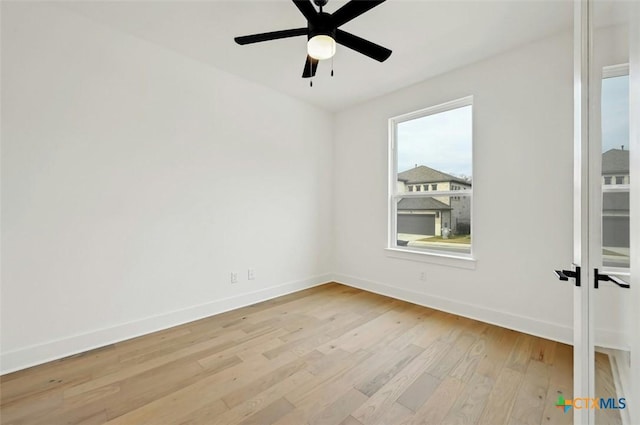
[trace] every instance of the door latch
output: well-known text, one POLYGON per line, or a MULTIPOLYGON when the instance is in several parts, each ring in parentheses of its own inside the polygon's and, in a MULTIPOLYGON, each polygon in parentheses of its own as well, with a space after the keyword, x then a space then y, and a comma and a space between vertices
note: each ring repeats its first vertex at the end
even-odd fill
POLYGON ((630 285, 619 279, 613 276, 608 275, 604 274, 600 274, 597 268, 594 271, 594 288, 597 289, 599 288, 599 281, 609 281, 613 283, 622 288, 629 289, 630 285))
POLYGON ((564 281, 568 281, 569 277, 575 279, 575 286, 581 286, 580 271, 580 267, 576 267, 576 271, 568 270, 555 270, 555 272, 559 280, 564 281))

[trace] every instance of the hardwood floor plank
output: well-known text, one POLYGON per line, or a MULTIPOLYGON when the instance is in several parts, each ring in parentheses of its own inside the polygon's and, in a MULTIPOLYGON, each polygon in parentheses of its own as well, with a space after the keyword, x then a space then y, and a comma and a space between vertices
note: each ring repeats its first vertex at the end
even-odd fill
POLYGON ((398 425, 442 425, 445 418, 460 394, 465 389, 465 384, 456 378, 446 377, 441 383, 429 399, 415 412, 414 416, 398 423, 398 425))
POLYGON ((549 368, 550 379, 546 397, 542 423, 547 424, 569 425, 573 424, 573 408, 566 412, 555 407, 558 398, 561 394, 565 399, 573 399, 573 348, 569 345, 557 343, 555 349, 553 363, 549 368))
POLYGON ((463 357, 467 351, 475 341, 475 337, 467 333, 461 333, 451 346, 442 360, 431 365, 428 371, 429 373, 437 378, 442 379, 453 370, 453 369, 463 357))
POLYGON ((180 418, 176 421, 176 425, 195 425, 210 424, 224 413, 227 409, 226 405, 219 398, 190 413, 180 418))
POLYGON ((233 423, 239 423, 247 417, 254 414, 265 406, 269 405, 301 385, 313 379, 313 375, 304 369, 292 375, 280 382, 270 387, 233 408, 222 413, 211 419, 206 422, 207 425, 225 425, 233 423))
POLYGON ((558 344, 552 341, 542 338, 535 338, 535 341, 533 345, 531 359, 533 360, 540 361, 547 364, 553 364, 555 358, 555 354, 556 348, 558 344))
POLYGON ((271 387, 279 382, 304 369, 308 362, 325 356, 316 350, 305 357, 286 364, 276 369, 258 377, 240 388, 226 394, 222 399, 230 409, 238 405, 271 387))
POLYGON ((351 416, 349 416, 338 425, 363 425, 361 422, 351 416))
POLYGON ((482 415, 479 420, 478 425, 499 425, 506 424, 509 420, 518 390, 524 379, 524 374, 509 368, 503 368, 497 379, 490 393, 482 415))
POLYGON ((524 334, 518 334, 513 348, 507 360, 506 366, 520 372, 525 372, 529 363, 534 345, 535 337, 524 334))
POLYGON ((212 400, 216 400, 233 391, 251 382, 257 374, 270 372, 292 361, 296 361, 297 357, 292 352, 290 356, 282 356, 275 360, 271 361, 258 357, 252 361, 248 361, 222 371, 214 375, 207 376, 200 380, 163 397, 157 399, 137 409, 109 421, 108 425, 124 425, 134 423, 155 422, 160 425, 171 424, 184 415, 202 408, 212 400))
POLYGON ((280 398, 255 414, 240 423, 240 425, 271 425, 290 412, 294 409, 294 406, 284 398, 280 398))
POLYGON ((33 396, 20 399, 20 400, 11 399, 11 402, 3 403, 0 412, 0 423, 16 424, 21 423, 20 421, 25 415, 25 410, 29 408, 29 417, 32 422, 44 416, 48 416, 50 412, 60 408, 64 402, 63 394, 59 391, 55 392, 43 392, 37 391, 33 396))
POLYGON ((413 417, 413 412, 409 409, 402 405, 398 403, 394 403, 390 408, 385 411, 382 415, 375 423, 375 425, 393 425, 413 417))
POLYGON ((549 384, 549 365, 539 361, 531 360, 527 367, 525 376, 523 381, 516 396, 509 422, 510 424, 527 425, 540 424, 542 421, 542 416, 545 409, 545 402, 549 384))
POLYGON ((462 425, 476 424, 485 408, 490 393, 494 384, 492 379, 480 374, 474 374, 458 397, 456 399, 451 408, 443 420, 443 424, 462 425))
POLYGON ((319 333, 302 339, 296 339, 286 342, 279 343, 273 348, 267 349, 262 353, 267 359, 272 359, 287 351, 293 351, 301 355, 307 353, 316 349, 316 347, 333 339, 333 338, 323 333, 319 333))
POLYGON ((496 380, 512 351, 515 345, 517 339, 518 333, 504 328, 496 327, 489 327, 484 336, 486 341, 485 354, 484 358, 480 361, 476 369, 476 373, 482 374, 492 379, 496 380))
MULTIPOLYGON (((324 285, 199 320, 0 377, 0 425, 215 425, 266 424, 276 425, 333 424, 349 425, 536 424, 570 425, 573 411, 565 413, 554 406, 559 394, 572 399, 573 350, 570 346, 333 283, 324 285)), ((600 390, 611 395, 613 382, 606 357, 599 357, 600 390)))
POLYGON ((355 389, 350 389, 336 400, 309 420, 308 425, 334 425, 342 422, 356 409, 366 401, 369 398, 359 391, 355 389))
POLYGON ((319 376, 325 376, 337 367, 340 368, 342 362, 344 361, 349 362, 349 358, 354 358, 352 353, 350 353, 341 349, 335 349, 329 355, 325 355, 308 365, 307 370, 314 375, 319 376))
MULTIPOLYGON (((433 327, 431 324, 431 317, 434 313, 434 310, 429 309, 425 309, 422 315, 421 315, 414 320, 414 325, 409 328, 391 341, 388 345, 389 346, 395 349, 400 350, 404 349, 407 345, 412 344, 424 348, 431 344, 424 344, 424 335, 433 332, 433 327), (418 341, 422 341, 422 343, 418 343, 418 341)), ((431 342, 438 338, 435 335, 431 342)))
POLYGON ((303 410, 296 409, 280 418, 275 422, 271 425, 305 425, 308 419, 306 414, 303 410))
POLYGON ((343 351, 330 353, 326 356, 339 356, 338 360, 333 362, 325 369, 316 374, 313 380, 301 386, 287 394, 286 398, 299 408, 323 402, 328 398, 337 396, 336 395, 331 385, 338 381, 342 380, 354 374, 360 368, 367 370, 364 364, 370 364, 369 359, 373 355, 365 350, 362 350, 355 353, 351 353, 346 356, 339 354, 343 351))
POLYGON ((402 313, 392 309, 371 320, 332 341, 326 343, 317 348, 320 351, 326 353, 335 348, 340 348, 350 352, 354 352, 360 349, 365 349, 373 345, 382 337, 396 328, 402 325, 401 320, 402 313))
POLYGON ((484 357, 486 350, 486 341, 483 337, 479 337, 474 341, 470 347, 464 354, 458 363, 454 367, 450 374, 451 376, 459 379, 464 382, 468 382, 475 372, 479 363, 484 357))
POLYGON ((65 398, 70 397, 111 384, 168 364, 195 353, 206 351, 209 349, 215 350, 219 347, 218 342, 214 339, 183 348, 145 362, 124 367, 113 373, 72 387, 64 391, 65 398))
MULTIPOLYGON (((550 386, 547 392, 544 404, 545 406, 542 416, 542 424, 565 425, 569 425, 573 424, 573 408, 566 412, 562 409, 556 407, 557 400, 560 395, 566 399, 571 399, 573 398, 571 389, 569 387, 559 386, 550 386)), ((600 422, 595 422, 599 424, 600 422)))
POLYGON ((369 400, 353 412, 352 416, 357 419, 365 425, 373 423, 379 420, 385 410, 391 407, 405 390, 426 370, 433 364, 439 362, 447 351, 448 345, 442 342, 436 341, 410 362, 388 382, 369 398, 369 400))
POLYGON ((398 399, 398 403, 406 407, 416 413, 420 408, 438 388, 442 381, 426 372, 425 372, 410 385, 398 399))
POLYGON ((374 394, 385 384, 391 379, 410 362, 425 349, 414 345, 410 345, 400 352, 394 361, 396 362, 389 365, 385 365, 383 369, 379 371, 374 371, 374 373, 367 377, 360 383, 355 386, 355 388, 368 397, 374 394))

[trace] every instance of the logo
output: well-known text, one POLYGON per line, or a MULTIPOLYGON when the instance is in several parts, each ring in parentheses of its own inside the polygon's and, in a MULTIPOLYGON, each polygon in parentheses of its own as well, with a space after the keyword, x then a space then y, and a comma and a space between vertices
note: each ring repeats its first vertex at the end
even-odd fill
POLYGON ((572 405, 572 400, 565 400, 564 395, 560 394, 557 401, 555 406, 560 409, 563 409, 565 413, 571 409, 572 405))
POLYGON ((562 409, 565 414, 573 407, 575 409, 626 409, 626 398, 621 398, 617 399, 613 398, 577 398, 566 400, 562 394, 560 394, 555 405, 557 408, 562 409))

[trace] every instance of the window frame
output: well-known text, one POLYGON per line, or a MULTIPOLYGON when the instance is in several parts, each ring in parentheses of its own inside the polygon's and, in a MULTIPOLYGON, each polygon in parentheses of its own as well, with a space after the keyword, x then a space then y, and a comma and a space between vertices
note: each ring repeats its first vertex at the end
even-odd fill
POLYGON ((470 222, 472 230, 474 226, 474 208, 473 185, 469 189, 461 187, 457 190, 444 190, 398 193, 397 188, 397 145, 397 126, 401 123, 428 116, 433 115, 464 107, 471 106, 472 144, 471 142, 472 168, 471 182, 473 182, 473 175, 475 168, 475 143, 474 104, 472 95, 435 105, 415 111, 393 117, 388 120, 388 189, 387 193, 388 217, 387 240, 386 248, 388 256, 417 261, 433 262, 439 264, 465 268, 475 268, 475 259, 473 235, 469 253, 454 252, 443 250, 397 245, 397 206, 399 201, 404 198, 433 198, 443 196, 468 196, 470 207, 470 222))

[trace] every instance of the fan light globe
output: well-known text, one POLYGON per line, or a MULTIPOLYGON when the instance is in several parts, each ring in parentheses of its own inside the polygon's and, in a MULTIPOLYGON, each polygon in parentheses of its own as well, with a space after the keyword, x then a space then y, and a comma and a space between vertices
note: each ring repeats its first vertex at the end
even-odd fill
POLYGON ((307 47, 308 51, 308 55, 315 59, 319 60, 323 60, 328 59, 334 56, 336 49, 336 45, 335 40, 331 37, 327 35, 317 35, 308 40, 307 47))

